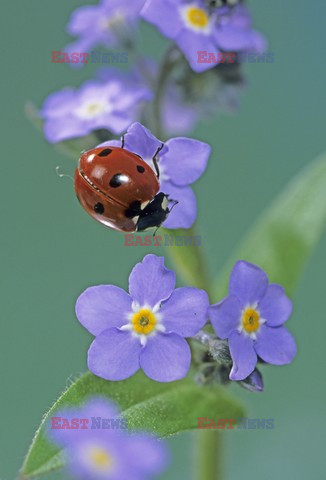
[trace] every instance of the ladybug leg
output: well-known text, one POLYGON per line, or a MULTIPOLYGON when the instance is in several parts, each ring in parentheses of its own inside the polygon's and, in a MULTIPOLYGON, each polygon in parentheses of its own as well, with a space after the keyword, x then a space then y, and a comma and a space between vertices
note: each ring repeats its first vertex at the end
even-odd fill
POLYGON ((157 158, 160 151, 163 149, 164 145, 163 142, 160 147, 159 146, 155 153, 152 159, 153 163, 156 173, 158 179, 159 179, 160 173, 158 165, 158 158, 157 158))
POLYGON ((124 148, 125 142, 125 135, 122 135, 121 140, 121 148, 124 148))

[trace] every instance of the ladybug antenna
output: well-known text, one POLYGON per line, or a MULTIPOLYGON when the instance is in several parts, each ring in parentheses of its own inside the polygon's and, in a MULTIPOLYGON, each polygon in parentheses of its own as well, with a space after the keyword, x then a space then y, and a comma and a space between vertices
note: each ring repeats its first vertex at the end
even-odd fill
POLYGON ((68 174, 64 174, 59 172, 60 168, 60 166, 57 166, 56 168, 56 172, 57 174, 60 178, 67 177, 73 181, 74 183, 74 180, 72 176, 68 174))
POLYGON ((160 176, 160 175, 159 166, 158 168, 158 163, 159 159, 157 158, 159 153, 163 148, 164 147, 164 143, 162 143, 160 147, 158 147, 152 159, 153 163, 156 173, 158 180, 160 176))
POLYGON ((173 199, 169 199, 170 202, 173 202, 173 204, 169 210, 169 214, 173 209, 179 202, 179 201, 173 199))

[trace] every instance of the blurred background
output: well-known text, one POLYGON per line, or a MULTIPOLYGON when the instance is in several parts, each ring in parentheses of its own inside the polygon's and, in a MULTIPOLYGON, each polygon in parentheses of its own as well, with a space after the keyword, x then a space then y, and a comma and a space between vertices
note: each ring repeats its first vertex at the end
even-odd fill
MULTIPOLYGON (((70 11, 87 1, 51 2, 32 0, 28 2, 7 2, 3 5, 1 19, 2 45, 1 54, 2 112, 1 181, 2 207, 0 368, 1 372, 0 479, 14 480, 41 417, 66 386, 68 378, 86 370, 86 352, 92 338, 78 323, 74 315, 74 302, 84 287, 101 283, 114 283, 124 287, 131 267, 149 251, 145 247, 124 248, 123 235, 105 229, 85 214, 75 199, 72 182, 56 175, 55 168, 58 164, 63 172, 72 174, 76 163, 50 146, 24 115, 24 103, 29 99, 39 107, 49 93, 67 85, 77 86, 90 75, 90 68, 75 71, 63 64, 51 64, 51 50, 61 50, 70 40, 64 30, 70 11)), ((242 97, 240 111, 233 116, 221 115, 198 127, 193 136, 214 146, 208 170, 195 187, 199 202, 199 225, 212 272, 216 272, 256 218, 288 181, 310 161, 325 149, 325 78, 326 70, 324 44, 325 1, 317 0, 311 5, 302 0, 263 2, 257 0, 249 2, 256 28, 266 34, 276 62, 269 64, 248 64, 245 68, 249 85, 242 97)), ((250 394, 233 385, 232 390, 246 402, 249 418, 274 418, 274 430, 225 431, 224 471, 226 480, 261 478, 268 480, 277 478, 324 479, 325 374, 326 300, 325 290, 326 240, 325 235, 310 261, 294 298, 295 311, 288 325, 297 340, 299 353, 292 365, 283 368, 269 367, 263 369, 266 387, 265 394, 250 394)), ((164 479, 190 478, 193 455, 192 434, 184 434, 169 440, 174 460, 164 479)), ((142 29, 142 49, 157 59, 165 43, 159 34, 147 24, 142 29)), ((151 250, 163 254, 158 247, 151 250)), ((61 474, 50 478, 63 478, 61 474)))

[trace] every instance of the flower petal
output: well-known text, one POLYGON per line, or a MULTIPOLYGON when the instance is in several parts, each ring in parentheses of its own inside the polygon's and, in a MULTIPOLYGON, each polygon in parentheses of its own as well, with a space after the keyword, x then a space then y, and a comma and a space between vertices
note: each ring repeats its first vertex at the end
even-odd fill
MULTIPOLYGON (((58 410, 53 413, 50 418, 45 427, 46 436, 50 439, 50 441, 62 447, 73 443, 78 436, 77 429, 62 428, 62 419, 66 419, 70 422, 74 419, 86 418, 81 414, 81 409, 77 407, 71 408, 72 407, 61 410, 58 410)), ((88 430, 83 430, 84 432, 88 430)))
POLYGON ((202 175, 206 168, 211 149, 209 145, 203 142, 188 138, 180 137, 169 140, 166 143, 168 150, 161 158, 161 163, 164 169, 164 174, 168 176, 171 181, 176 185, 181 186, 185 186, 194 182, 202 175))
POLYGON ((128 313, 132 311, 132 300, 128 293, 116 286, 112 285, 98 285, 100 286, 89 287, 81 294, 77 300, 75 309, 78 320, 89 332, 96 336, 106 329, 113 327, 119 327, 126 323, 128 313))
POLYGON ((68 33, 73 36, 77 36, 82 34, 89 35, 90 31, 90 25, 95 25, 98 23, 100 14, 99 7, 97 6, 83 6, 73 11, 68 23, 67 28, 68 33))
POLYGON ((142 350, 140 356, 140 365, 146 375, 152 379, 161 382, 168 382, 178 380, 186 376, 190 366, 191 356, 190 347, 185 339, 174 333, 164 334, 158 333, 153 338, 149 339, 147 344, 142 350))
POLYGON ((195 195, 191 187, 179 187, 174 185, 170 181, 166 182, 161 182, 161 191, 169 196, 170 200, 174 200, 179 202, 174 207, 163 224, 165 228, 177 229, 180 228, 190 228, 193 224, 197 215, 197 203, 195 195))
POLYGON ((61 117, 62 115, 66 115, 70 113, 72 109, 76 107, 77 103, 76 98, 76 92, 72 87, 67 87, 60 90, 49 95, 44 102, 42 106, 41 113, 42 118, 46 118, 61 117))
POLYGON ((195 335, 205 324, 207 320, 207 312, 209 304, 208 294, 203 290, 191 287, 184 287, 182 288, 177 288, 168 300, 162 304, 160 311, 163 317, 163 324, 166 329, 183 337, 190 337, 195 335))
POLYGON ((240 304, 236 296, 229 296, 216 304, 211 306, 208 311, 211 322, 216 333, 219 338, 224 339, 228 338, 239 326, 241 318, 241 309, 240 304))
POLYGON ((230 276, 229 287, 229 294, 234 295, 239 299, 241 306, 245 306, 247 304, 253 304, 260 301, 266 292, 268 285, 268 278, 265 272, 255 265, 245 261, 238 261, 235 265, 230 276))
POLYGON ((237 52, 242 51, 262 53, 266 49, 267 45, 266 39, 260 33, 253 30, 251 24, 251 16, 249 11, 245 5, 239 5, 234 8, 230 15, 225 18, 219 25, 215 32, 215 39, 219 48, 225 51, 235 51, 237 52))
POLYGON ((75 117, 69 114, 66 116, 45 119, 43 127, 45 138, 51 143, 55 143, 74 138, 84 136, 91 132, 91 127, 87 123, 80 121, 75 117))
POLYGON ((285 327, 275 327, 277 328, 270 327, 264 324, 261 327, 257 335, 257 340, 255 344, 255 349, 260 358, 268 363, 276 365, 283 365, 291 362, 296 354, 296 344, 293 337, 285 327))
MULTIPOLYGON (((138 122, 135 122, 129 127, 126 135, 125 136, 125 148, 130 151, 139 155, 145 160, 150 161, 153 157, 158 149, 162 146, 162 142, 157 139, 148 129, 138 122)), ((164 147, 161 152, 162 154, 167 149, 164 147)))
POLYGON ((228 25, 220 28, 217 32, 215 37, 218 45, 221 50, 238 52, 241 51, 254 52, 261 53, 266 49, 267 43, 264 37, 258 32, 245 30, 232 27, 228 25))
POLYGON ((150 253, 144 257, 143 261, 135 265, 129 277, 129 291, 132 298, 138 302, 141 306, 146 305, 153 307, 157 304, 169 298, 174 290, 176 279, 175 273, 164 266, 164 257, 159 257, 150 253))
POLYGON ((198 52, 202 51, 214 54, 216 59, 219 51, 213 38, 209 35, 201 34, 191 31, 185 28, 176 38, 175 40, 177 44, 183 52, 187 59, 189 63, 191 68, 196 72, 201 72, 212 68, 216 66, 216 63, 209 62, 203 63, 198 61, 198 52))
POLYGON ((130 435, 124 439, 124 446, 126 453, 126 457, 130 466, 139 476, 139 478, 144 479, 144 473, 146 475, 157 475, 163 471, 168 464, 169 454, 164 443, 160 442, 154 437, 143 434, 139 434, 135 435, 130 435), (145 451, 147 455, 143 455, 145 451))
POLYGON ((88 354, 88 367, 91 372, 96 375, 107 380, 116 381, 122 380, 128 378, 138 371, 139 367, 139 355, 142 348, 139 339, 132 336, 130 332, 126 331, 122 331, 116 328, 109 328, 96 337, 89 349, 88 354))
POLYGON ((102 396, 94 396, 89 399, 85 405, 81 409, 82 418, 86 418, 90 419, 92 417, 113 418, 119 415, 120 412, 118 406, 104 397, 102 396))
POLYGON ((128 113, 116 111, 102 116, 97 119, 92 121, 90 128, 90 132, 95 129, 100 128, 111 130, 114 134, 119 135, 123 133, 133 120, 130 115, 132 112, 132 108, 128 113))
POLYGON ((235 332, 230 335, 229 341, 229 345, 231 356, 233 361, 233 365, 230 374, 230 380, 242 380, 248 377, 252 373, 255 368, 257 361, 257 356, 254 348, 253 341, 250 337, 240 333, 235 332))
POLYGON ((97 145, 96 149, 98 147, 111 146, 120 147, 120 149, 122 144, 121 140, 117 140, 114 139, 110 140, 109 140, 98 145, 97 145))
POLYGON ((264 384, 262 375, 259 370, 256 367, 255 369, 247 378, 240 382, 240 385, 244 388, 250 391, 256 393, 265 391, 264 390, 264 384))
POLYGON ((279 326, 286 322, 290 316, 292 312, 292 304, 291 300, 287 297, 285 293, 284 288, 279 285, 273 284, 268 286, 266 293, 262 299, 259 304, 259 308, 260 312, 262 318, 266 320, 267 325, 274 327, 279 326))
POLYGON ((176 7, 176 3, 179 3, 178 0, 148 0, 145 4, 141 12, 141 16, 147 21, 155 25, 160 31, 164 35, 168 38, 174 38, 179 33, 183 26, 181 18, 178 11, 176 7))

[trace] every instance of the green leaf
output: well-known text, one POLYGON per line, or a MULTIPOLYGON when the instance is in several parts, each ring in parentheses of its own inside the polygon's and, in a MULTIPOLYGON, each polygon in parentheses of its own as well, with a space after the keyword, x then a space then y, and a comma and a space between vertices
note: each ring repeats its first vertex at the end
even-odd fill
POLYGON ((182 236, 189 240, 189 245, 186 240, 181 246, 177 246, 175 239, 172 245, 165 246, 168 254, 169 254, 173 263, 175 269, 179 275, 183 278, 184 282, 191 286, 204 289, 209 292, 211 284, 210 278, 202 249, 203 249, 202 245, 193 245, 193 238, 198 236, 194 226, 190 229, 184 230, 185 229, 174 230, 162 229, 164 233, 171 237, 182 236))
POLYGON ((63 466, 63 459, 59 450, 53 447, 46 439, 44 433, 45 426, 56 410, 83 403, 87 397, 94 395, 103 395, 119 404, 124 418, 128 418, 128 426, 132 429, 149 430, 162 438, 185 430, 196 429, 198 422, 197 417, 217 418, 232 418, 236 419, 244 415, 242 406, 226 391, 225 387, 215 386, 199 386, 195 384, 190 376, 180 381, 169 383, 157 383, 148 378, 140 371, 138 374, 124 381, 118 382, 112 382, 106 381, 89 373, 82 376, 69 387, 51 408, 45 416, 40 427, 37 431, 23 465, 20 479, 27 479, 45 474, 63 466))
POLYGON ((284 190, 264 213, 245 239, 236 250, 218 276, 214 289, 214 302, 226 295, 229 276, 234 263, 241 259, 257 264, 266 271, 271 281, 278 283, 285 287, 288 293, 292 294, 308 259, 320 238, 326 223, 326 155, 322 155, 309 165, 287 185, 284 190))

